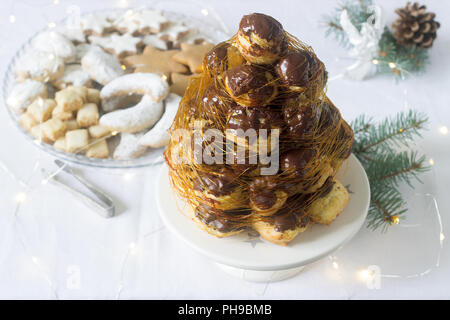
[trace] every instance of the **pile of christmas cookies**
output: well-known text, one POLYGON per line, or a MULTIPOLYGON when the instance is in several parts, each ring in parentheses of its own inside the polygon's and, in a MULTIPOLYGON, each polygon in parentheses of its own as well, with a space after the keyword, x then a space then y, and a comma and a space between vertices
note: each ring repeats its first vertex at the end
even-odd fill
POLYGON ((125 160, 141 156, 151 148, 165 147, 169 139, 167 131, 177 111, 179 102, 187 86, 189 77, 202 72, 202 57, 213 47, 199 31, 176 21, 170 21, 162 12, 148 9, 140 9, 117 13, 98 13, 85 15, 75 24, 60 26, 42 32, 35 36, 15 63, 14 72, 16 81, 7 99, 7 104, 18 116, 20 124, 37 139, 44 143, 52 144, 57 149, 96 158, 111 158, 125 160))

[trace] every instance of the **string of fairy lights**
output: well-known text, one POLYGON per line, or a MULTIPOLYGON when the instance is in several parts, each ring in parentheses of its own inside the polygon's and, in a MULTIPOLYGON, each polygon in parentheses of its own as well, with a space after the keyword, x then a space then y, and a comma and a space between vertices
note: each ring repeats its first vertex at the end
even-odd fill
MULTIPOLYGON (((0 159, 0 170, 17 182, 22 190, 14 194, 13 199, 15 203, 12 225, 17 236, 21 247, 37 271, 42 277, 49 288, 53 298, 58 299, 59 297, 57 284, 53 282, 52 277, 47 268, 45 261, 30 250, 25 240, 26 237, 19 226, 20 211, 23 204, 28 200, 31 193, 37 191, 39 187, 47 184, 50 178, 58 174, 64 168, 59 168, 42 179, 40 186, 30 186, 31 177, 36 174, 40 165, 39 158, 34 165, 31 175, 27 181, 22 180, 17 176, 0 159)), ((375 276, 381 276, 381 278, 414 278, 424 276, 439 266, 441 252, 445 238, 439 209, 436 198, 432 195, 429 195, 432 199, 434 210, 439 227, 439 253, 436 259, 429 268, 419 273, 405 275, 397 274, 385 274, 377 275, 375 271, 369 267, 364 267, 356 272, 356 277, 362 283, 372 282, 375 276)), ((126 270, 129 264, 132 263, 132 258, 139 256, 144 251, 143 244, 144 240, 166 228, 162 226, 139 237, 129 243, 124 254, 119 270, 119 280, 115 294, 115 298, 120 299, 127 285, 126 276, 126 270)), ((327 262, 329 270, 335 273, 342 282, 343 278, 342 273, 344 269, 341 265, 338 258, 338 253, 328 256, 327 262)), ((213 15, 219 22, 224 29, 227 30, 225 25, 214 10, 210 8, 202 8, 200 12, 203 16, 213 15)), ((14 7, 17 1, 11 1, 10 13, 8 17, 10 25, 18 22, 16 15, 14 13, 14 7)), ((133 183, 136 176, 135 172, 130 171, 125 173, 121 176, 124 182, 133 183)), ((115 2, 115 7, 123 9, 130 7, 130 1, 126 0, 119 0, 115 2)), ((438 132, 443 136, 448 135, 449 131, 448 127, 444 125, 439 127, 438 132)), ((264 295, 270 283, 270 281, 262 285, 262 291, 258 291, 260 295, 264 295)), ((47 28, 56 28, 56 22, 52 21, 47 21, 47 28)), ((57 6, 61 4, 61 0, 52 0, 48 5, 57 6)), ((394 62, 389 62, 388 65, 393 70, 400 67, 394 62)), ((430 157, 428 161, 431 166, 435 165, 435 160, 430 157)), ((373 58, 372 63, 376 65, 383 62, 373 58)), ((347 296, 352 296, 344 285, 347 296)), ((22 2, 31 6, 36 6, 28 2, 22 1, 22 2)), ((401 220, 397 219, 394 223, 399 224, 401 220)), ((111 136, 117 134, 117 132, 112 132, 111 136)), ((38 139, 35 143, 41 143, 38 139)))

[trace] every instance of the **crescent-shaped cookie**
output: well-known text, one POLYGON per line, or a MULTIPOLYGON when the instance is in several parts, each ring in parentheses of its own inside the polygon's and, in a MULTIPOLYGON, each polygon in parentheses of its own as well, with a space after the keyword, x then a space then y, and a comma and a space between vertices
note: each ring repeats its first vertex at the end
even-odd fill
POLYGON ((101 91, 101 96, 102 100, 117 96, 126 95, 132 93, 143 95, 147 95, 154 101, 158 102, 166 98, 169 92, 169 87, 166 81, 156 74, 150 73, 134 73, 130 74, 127 74, 113 80, 103 87, 101 91))
POLYGON ((149 95, 144 95, 139 103, 132 107, 108 113, 102 116, 99 121, 101 125, 112 131, 117 131, 121 132, 134 133, 150 128, 160 119, 163 112, 163 102, 155 102, 149 95))
POLYGON ((168 131, 177 113, 179 104, 181 100, 181 97, 175 94, 171 93, 165 101, 165 111, 163 115, 156 125, 142 137, 138 142, 142 145, 147 146, 154 148, 160 148, 168 144, 170 139, 170 135, 168 131))

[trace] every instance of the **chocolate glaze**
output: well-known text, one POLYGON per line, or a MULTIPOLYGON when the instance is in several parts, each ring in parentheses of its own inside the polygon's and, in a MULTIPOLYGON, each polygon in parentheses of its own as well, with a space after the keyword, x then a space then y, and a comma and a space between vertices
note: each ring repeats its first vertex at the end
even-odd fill
POLYGON ((203 191, 205 190, 215 196, 223 196, 232 193, 237 186, 235 182, 236 176, 232 170, 225 167, 223 167, 217 170, 217 174, 210 174, 204 173, 199 179, 194 181, 194 189, 199 191, 203 191))
POLYGON ((264 14, 258 13, 252 13, 254 14, 244 15, 240 22, 239 28, 245 35, 250 36, 252 32, 260 38, 268 40, 268 41, 273 40, 281 39, 284 37, 283 28, 280 22, 270 16, 264 14))
POLYGON ((216 115, 221 116, 228 113, 228 111, 231 107, 237 105, 232 101, 227 100, 227 96, 225 92, 219 89, 214 85, 212 85, 205 90, 205 91, 201 102, 204 108, 204 113, 216 115))
POLYGON ((304 148, 304 149, 291 150, 281 155, 280 161, 281 169, 286 172, 293 172, 300 176, 304 176, 307 172, 306 166, 317 153, 315 149, 304 148))
POLYGON ((298 227, 304 227, 309 222, 309 218, 306 214, 304 210, 299 206, 294 208, 291 206, 295 204, 288 200, 284 207, 279 210, 276 215, 270 217, 268 221, 275 225, 275 230, 279 232, 283 232, 287 230, 294 230, 298 227))
POLYGON ((327 102, 323 102, 321 106, 321 113, 319 122, 319 126, 321 130, 321 131, 336 127, 339 123, 340 117, 339 111, 327 102))
POLYGON ((306 134, 311 134, 313 129, 317 122, 320 115, 314 110, 312 106, 307 106, 307 105, 300 107, 296 104, 291 105, 287 106, 283 109, 283 117, 285 121, 286 125, 286 132, 292 137, 299 138, 306 134))
POLYGON ((354 137, 353 132, 350 126, 345 122, 343 122, 339 130, 339 136, 338 134, 339 139, 339 143, 344 144, 348 143, 347 142, 347 141, 351 141, 351 142, 348 148, 344 149, 339 156, 340 158, 345 159, 349 157, 352 151, 352 150, 354 143, 354 137))
POLYGON ((221 212, 229 216, 236 216, 249 214, 249 210, 232 210, 222 211, 214 208, 205 204, 201 204, 196 208, 195 213, 196 217, 205 224, 220 232, 229 232, 244 228, 238 222, 227 219, 222 217, 218 217, 217 213, 221 212))
POLYGON ((272 110, 268 108, 249 108, 237 105, 232 109, 228 118, 226 128, 235 130, 240 129, 245 131, 249 129, 267 129, 278 128, 281 123, 281 118, 279 112, 272 110))
POLYGON ((268 84, 268 79, 266 77, 266 71, 262 68, 252 65, 242 65, 229 70, 225 73, 225 77, 227 80, 228 87, 233 95, 237 97, 246 93, 248 93, 251 99, 256 99, 259 101, 263 101, 270 97, 273 93, 274 87, 268 84))
POLYGON ((332 177, 328 177, 324 184, 323 185, 318 191, 318 196, 321 198, 325 198, 332 190, 334 186, 335 182, 334 182, 332 177))
POLYGON ((250 199, 254 205, 263 210, 271 208, 276 202, 277 198, 275 192, 277 185, 276 181, 274 180, 274 176, 262 176, 257 178, 256 178, 250 183, 249 188, 250 193, 249 194, 250 199))
POLYGON ((210 51, 205 57, 208 68, 216 74, 219 74, 222 70, 227 68, 226 66, 228 49, 231 45, 228 43, 224 42, 219 44, 210 51))
POLYGON ((304 87, 308 85, 309 81, 309 60, 304 51, 294 52, 289 53, 285 56, 275 65, 274 69, 282 84, 287 86, 291 86, 304 87))

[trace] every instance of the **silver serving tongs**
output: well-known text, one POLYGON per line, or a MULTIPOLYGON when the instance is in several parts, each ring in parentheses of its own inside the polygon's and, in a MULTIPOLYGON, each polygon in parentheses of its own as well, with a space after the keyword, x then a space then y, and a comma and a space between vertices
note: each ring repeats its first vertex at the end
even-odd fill
POLYGON ((114 216, 115 212, 115 208, 113 200, 108 196, 104 193, 100 191, 89 182, 80 176, 74 173, 71 167, 65 163, 59 160, 54 160, 55 164, 62 170, 74 178, 96 196, 92 197, 75 189, 63 182, 57 179, 58 173, 48 177, 48 181, 53 183, 72 193, 74 195, 81 199, 83 202, 93 209, 100 215, 105 218, 109 218, 114 216))

